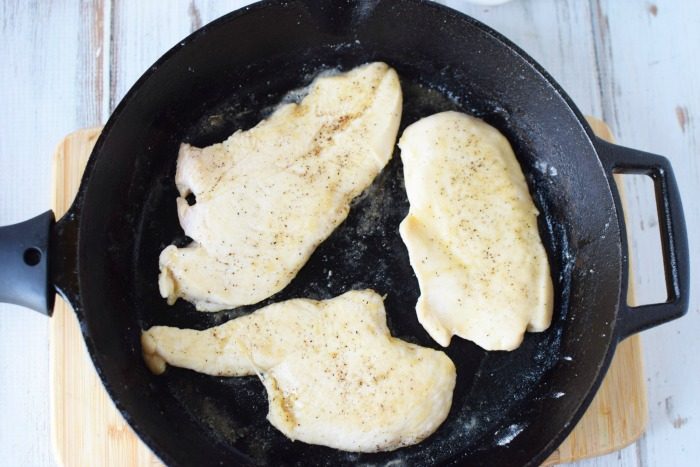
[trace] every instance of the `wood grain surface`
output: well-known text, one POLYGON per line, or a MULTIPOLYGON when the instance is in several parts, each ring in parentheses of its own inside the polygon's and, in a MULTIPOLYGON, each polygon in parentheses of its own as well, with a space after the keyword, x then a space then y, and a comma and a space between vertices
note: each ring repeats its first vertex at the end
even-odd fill
MULTIPOLYGON (((50 197, 51 156, 58 140, 77 128, 102 125, 129 87, 158 57, 192 31, 219 16, 249 2, 225 0, 171 0, 164 2, 133 0, 64 0, 49 2, 6 0, 0 2, 0 63, 0 184, 0 225, 21 221, 46 210, 50 197)), ((622 144, 665 155, 671 160, 682 193, 692 257, 698 257, 700 241, 700 180, 697 115, 700 110, 700 84, 697 58, 700 54, 700 2, 671 0, 515 0, 498 7, 475 6, 464 0, 449 0, 441 2, 471 15, 504 34, 541 63, 565 89, 583 112, 604 117, 622 144)), ((700 372, 694 371, 700 361, 700 305, 697 287, 692 288, 688 317, 642 333, 649 403, 649 422, 644 437, 626 449, 594 460, 577 462, 577 466, 695 466, 700 458, 700 372)), ((48 319, 16 306, 0 305, 0 461, 7 466, 47 466, 56 464, 50 449, 49 426, 48 319)), ((630 257, 635 265, 638 302, 656 301, 665 292, 658 265, 658 228, 652 199, 643 178, 626 178, 632 237, 630 257)), ((691 262, 691 277, 700 277, 698 262, 691 262)))
MULTIPOLYGON (((59 300, 50 323, 50 360, 52 437, 58 462, 66 466, 92 466, 96 465, 144 467, 161 464, 158 460, 133 432, 113 405, 95 371, 83 342, 79 324, 73 312, 65 302, 59 300)), ((573 461, 614 451, 634 442, 643 432, 648 414, 639 336, 634 336, 621 344, 617 351, 606 378, 588 410, 570 435, 544 464, 548 465, 573 461)), ((77 131, 67 136, 58 146, 54 158, 52 208, 59 217, 68 209, 78 189, 84 167, 99 134, 99 128, 77 131)), ((608 140, 613 139, 609 129, 601 120, 588 118, 597 133, 608 140)))
MULTIPOLYGON (((75 467, 86 466, 145 467, 151 465, 162 465, 146 446, 142 444, 114 406, 95 370, 84 343, 76 315, 63 300, 57 299, 50 325, 49 339, 50 345, 50 365, 51 433, 56 459, 60 465, 75 467)), ((63 139, 56 149, 52 173, 53 177, 52 209, 59 217, 69 208, 76 194, 86 162, 100 132, 100 128, 75 131, 63 139)))

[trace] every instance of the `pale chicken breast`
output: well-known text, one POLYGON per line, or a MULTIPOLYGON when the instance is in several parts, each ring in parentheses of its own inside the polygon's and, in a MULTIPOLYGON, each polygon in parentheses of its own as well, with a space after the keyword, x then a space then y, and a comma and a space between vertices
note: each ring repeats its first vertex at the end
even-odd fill
POLYGON ((382 298, 372 290, 348 292, 330 300, 295 299, 266 306, 251 314, 203 331, 157 326, 142 333, 142 344, 145 360, 153 373, 162 373, 168 364, 212 375, 227 376, 259 375, 268 393, 269 407, 268 420, 289 438, 348 451, 363 452, 386 451, 417 443, 433 433, 445 419, 450 409, 456 377, 455 365, 444 353, 405 342, 391 336, 388 328, 382 298))
POLYGON ((538 212, 530 196, 522 171, 506 138, 494 128, 479 119, 456 112, 444 112, 427 117, 406 128, 399 142, 410 211, 400 226, 400 233, 408 249, 411 264, 418 279, 421 292, 416 308, 419 321, 438 344, 448 346, 453 334, 470 340, 487 350, 512 350, 519 346, 526 331, 546 330, 551 322, 553 293, 548 260, 537 227, 538 212))
POLYGON ((180 149, 175 180, 180 196, 177 200, 179 219, 185 234, 194 240, 184 248, 169 246, 160 253, 159 293, 172 304, 181 296, 202 311, 215 311, 258 302, 283 289, 295 276, 315 249, 347 216, 351 201, 369 185, 391 157, 401 116, 402 96, 397 73, 384 63, 371 63, 337 75, 318 77, 311 85, 308 94, 301 102, 282 105, 268 118, 249 130, 236 132, 224 142, 201 149, 183 143, 180 149), (191 206, 185 198, 193 193, 197 199, 191 206))

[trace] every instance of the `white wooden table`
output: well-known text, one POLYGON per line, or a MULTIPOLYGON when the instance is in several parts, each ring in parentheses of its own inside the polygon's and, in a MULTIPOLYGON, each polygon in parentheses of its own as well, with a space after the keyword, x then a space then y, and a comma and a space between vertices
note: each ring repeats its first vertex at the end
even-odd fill
MULTIPOLYGON (((103 124, 117 103, 143 71, 165 51, 197 27, 249 2, 212 0, 154 2, 138 0, 62 0, 38 2, 3 0, 0 4, 0 182, 0 226, 24 220, 46 210, 49 204, 50 160, 55 144, 67 133, 78 128, 103 124)), ((696 119, 700 114, 700 2, 693 0, 516 0, 500 7, 478 7, 461 0, 443 2, 473 16, 500 31, 538 60, 562 85, 584 113, 602 117, 610 124, 620 143, 667 156, 672 161, 684 201, 692 258, 700 244, 700 128, 696 119)), ((694 287, 688 317, 642 334, 649 398, 650 420, 645 437, 625 450, 576 465, 614 466, 627 465, 691 466, 700 463, 700 296, 694 287)), ((47 318, 19 307, 0 304, 0 464, 11 466, 46 466, 56 464, 50 447, 47 318)), ((632 256, 637 272, 638 301, 651 302, 663 297, 655 213, 644 184, 636 179, 627 182, 634 239, 632 256)), ((692 278, 700 277, 699 261, 692 264, 692 278)))

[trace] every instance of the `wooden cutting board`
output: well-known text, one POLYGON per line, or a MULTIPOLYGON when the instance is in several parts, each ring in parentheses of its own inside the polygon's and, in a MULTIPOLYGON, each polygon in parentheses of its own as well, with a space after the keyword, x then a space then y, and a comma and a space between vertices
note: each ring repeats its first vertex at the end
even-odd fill
MULTIPOLYGON (((161 466, 161 462, 138 438, 117 411, 102 385, 85 348, 77 319, 71 309, 60 298, 56 304, 53 317, 50 321, 50 363, 52 430, 52 439, 58 463, 68 466, 126 466, 130 467, 161 466)), ((624 341, 618 348, 606 378, 588 410, 571 434, 543 465, 550 465, 574 461, 615 451, 633 442, 643 434, 647 418, 647 403, 641 358, 640 341, 638 335, 624 341)), ((69 135, 59 144, 54 158, 52 207, 58 218, 66 211, 75 196, 85 164, 100 132, 100 128, 80 130, 69 135)), ((612 140, 609 128, 600 120, 588 119, 601 137, 612 140)))

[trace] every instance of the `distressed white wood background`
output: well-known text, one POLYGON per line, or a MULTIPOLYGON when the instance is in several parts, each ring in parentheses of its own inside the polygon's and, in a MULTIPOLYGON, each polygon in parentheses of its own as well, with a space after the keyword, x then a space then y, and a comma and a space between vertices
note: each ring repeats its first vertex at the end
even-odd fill
MULTIPOLYGON (((249 2, 212 0, 154 2, 135 0, 65 0, 45 1, 3 0, 0 4, 0 170, 0 225, 21 221, 46 210, 49 203, 50 160, 55 145, 63 135, 77 128, 103 124, 117 103, 141 73, 165 51, 197 27, 249 2)), ((517 0, 502 6, 485 8, 459 0, 442 2, 476 17, 506 35, 540 62, 564 87, 584 113, 600 116, 609 122, 620 143, 668 156, 673 164, 685 204, 692 258, 700 244, 700 179, 697 117, 700 113, 700 1, 664 0, 517 0)), ((643 341, 651 417, 646 434, 640 441, 622 451, 578 464, 588 466, 691 466, 700 463, 700 338, 700 303, 696 286, 686 318, 643 333, 643 341)), ((19 307, 0 304, 0 464, 11 466, 47 466, 56 464, 50 446, 49 423, 47 318, 19 307)), ((647 303, 664 297, 659 271, 657 220, 643 180, 627 181, 636 249, 631 253, 638 276, 638 299, 647 303)), ((692 266, 692 277, 700 277, 697 260, 692 266)))

